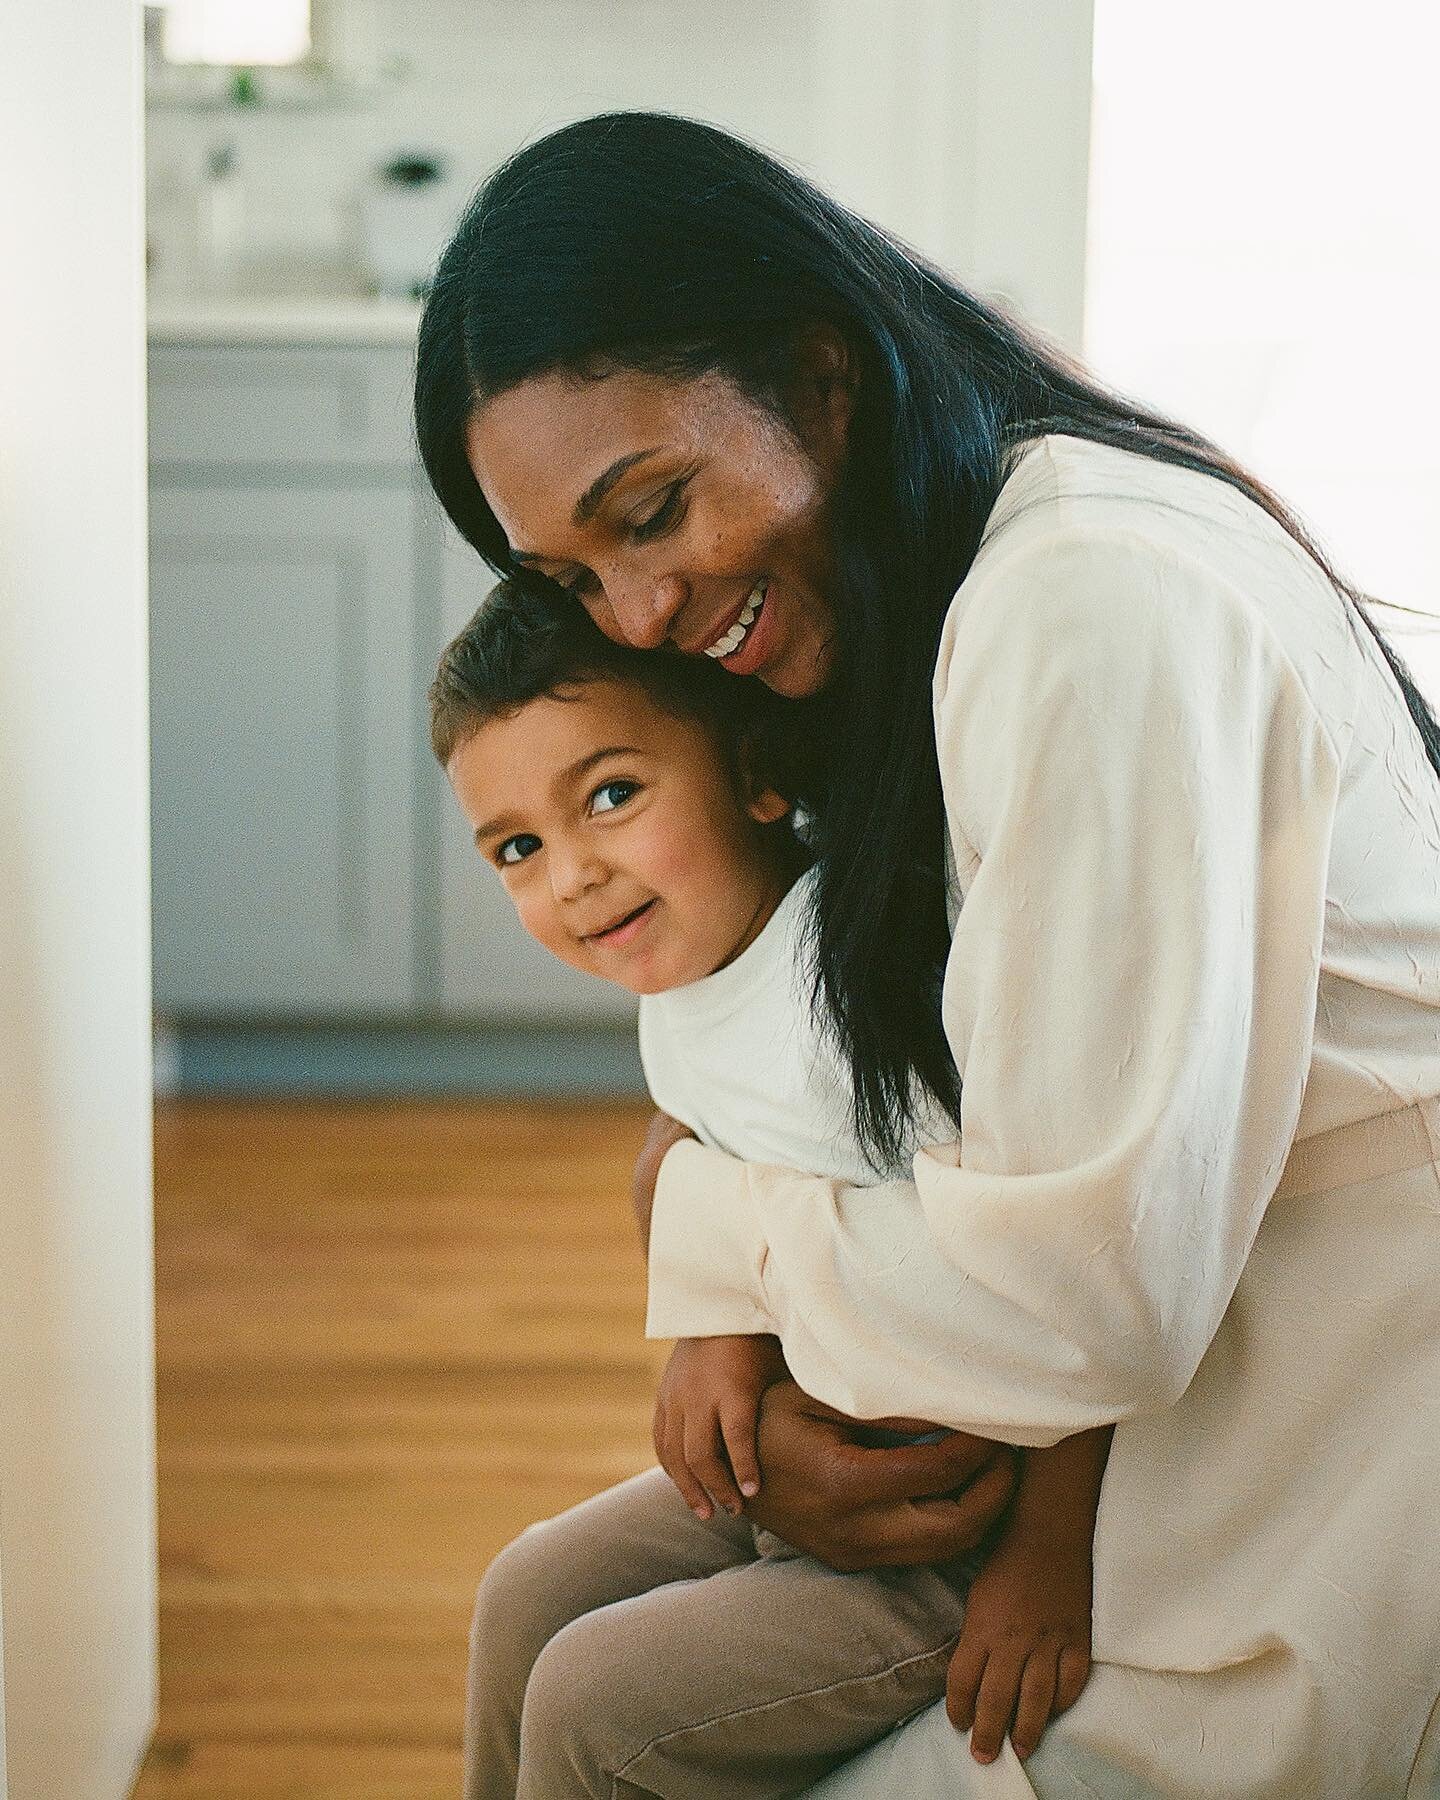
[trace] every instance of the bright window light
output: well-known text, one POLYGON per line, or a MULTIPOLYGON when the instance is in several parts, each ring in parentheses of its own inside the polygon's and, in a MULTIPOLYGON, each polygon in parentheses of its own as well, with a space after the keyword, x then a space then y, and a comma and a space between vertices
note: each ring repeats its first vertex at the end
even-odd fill
POLYGON ((293 64, 305 58, 311 50, 310 0, 167 0, 162 43, 164 56, 169 62, 249 66, 293 64))
MULTIPOLYGON (((1344 573, 1378 598, 1440 616, 1440 533, 1434 528, 1440 481, 1440 364, 1433 345, 1440 312, 1440 234, 1435 233, 1435 67, 1440 55, 1440 15, 1409 0, 1316 0, 1304 9, 1212 0, 1202 9, 1156 6, 1153 0, 1095 0, 1094 122, 1086 312, 1086 356, 1102 379, 1206 432, 1263 478, 1311 524, 1344 573)), ((1433 623, 1377 612, 1430 697, 1440 700, 1440 629, 1433 623)))

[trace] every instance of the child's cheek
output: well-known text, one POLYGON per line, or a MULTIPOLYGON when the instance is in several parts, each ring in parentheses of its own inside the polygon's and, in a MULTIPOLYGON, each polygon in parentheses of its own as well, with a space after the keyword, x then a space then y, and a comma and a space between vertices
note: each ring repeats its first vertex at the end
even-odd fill
POLYGON ((671 898, 684 890, 694 878, 697 847, 696 831, 655 808, 649 815, 636 821, 627 856, 632 875, 641 884, 671 898))
POLYGON ((573 965, 585 967, 579 948, 570 933, 565 930, 541 884, 513 878, 506 882, 507 891, 514 905, 521 924, 528 934, 554 955, 573 965))

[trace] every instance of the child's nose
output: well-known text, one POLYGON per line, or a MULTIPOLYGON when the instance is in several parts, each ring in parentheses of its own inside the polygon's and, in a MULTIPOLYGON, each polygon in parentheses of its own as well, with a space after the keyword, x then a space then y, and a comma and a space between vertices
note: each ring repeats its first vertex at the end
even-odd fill
POLYGON ((571 902, 605 882, 609 871, 602 859, 584 847, 552 847, 549 865, 552 891, 558 901, 571 902))

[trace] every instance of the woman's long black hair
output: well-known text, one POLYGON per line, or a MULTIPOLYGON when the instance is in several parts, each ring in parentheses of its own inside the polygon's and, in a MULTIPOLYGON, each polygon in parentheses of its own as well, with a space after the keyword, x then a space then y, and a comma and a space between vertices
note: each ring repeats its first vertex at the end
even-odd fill
POLYGON ((656 113, 618 113, 584 119, 522 150, 485 182, 444 253, 420 325, 415 409, 420 452, 434 489, 457 528, 498 572, 519 572, 465 457, 464 429, 473 405, 541 372, 608 365, 686 377, 719 371, 785 421, 796 340, 818 321, 838 329, 858 360, 858 386, 844 468, 831 503, 839 624, 832 675, 818 701, 793 703, 816 752, 807 792, 818 881, 812 939, 817 996, 853 1073, 857 1128, 873 1160, 891 1163, 913 1121, 921 1084, 960 1122, 960 1083, 942 1028, 939 994, 949 945, 945 822, 931 718, 931 678, 945 611, 970 566, 1017 444, 1044 433, 1070 434, 1213 475, 1251 497, 1307 550, 1376 637, 1439 773, 1440 727, 1394 651, 1304 527, 1260 482, 1197 433, 1107 391, 1057 349, 757 149, 707 124, 656 113))

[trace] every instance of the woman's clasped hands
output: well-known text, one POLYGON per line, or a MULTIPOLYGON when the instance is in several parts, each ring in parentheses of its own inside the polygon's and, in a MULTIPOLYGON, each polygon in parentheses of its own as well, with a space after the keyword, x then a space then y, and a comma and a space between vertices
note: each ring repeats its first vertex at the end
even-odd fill
POLYGON ((874 1449, 863 1440, 875 1427, 920 1433, 931 1429, 925 1422, 899 1419, 860 1423, 804 1393, 789 1375, 777 1338, 757 1335, 682 1339, 676 1345, 660 1383, 654 1419, 655 1448, 661 1464, 698 1517, 709 1518, 717 1505, 732 1515, 740 1513, 839 1571, 948 1561, 976 1547, 1007 1505, 1014 1489, 1016 1460, 1009 1448, 956 1431, 929 1442, 874 1449))
MULTIPOLYGON (((779 1340, 771 1335, 679 1339, 661 1379, 653 1421, 658 1460, 698 1518, 709 1519, 717 1508, 752 1521, 839 1571, 951 1561, 980 1545, 1009 1506, 1016 1486, 1018 1458, 1008 1447, 953 1430, 923 1442, 875 1447, 865 1442, 878 1425, 891 1432, 926 1432, 924 1421, 893 1419, 863 1424, 806 1395, 789 1375, 779 1340)), ((982 1763, 994 1759, 1008 1734, 1022 1758, 1034 1749, 1050 1717, 1074 1703, 1089 1673, 1089 1579, 1072 1594, 1049 1560, 1030 1555, 1027 1531, 1003 1537, 971 1586, 964 1631, 952 1657, 946 1704, 952 1724, 971 1731, 971 1751, 982 1763)))

